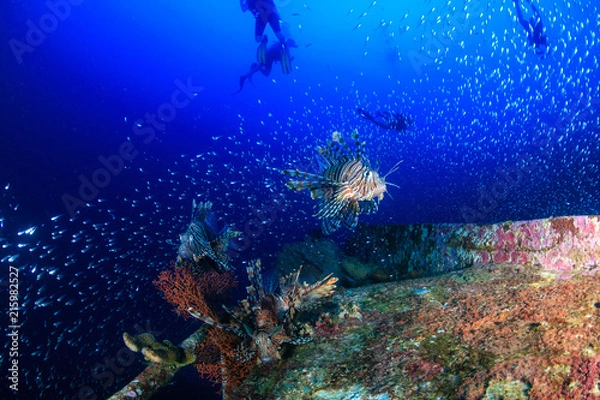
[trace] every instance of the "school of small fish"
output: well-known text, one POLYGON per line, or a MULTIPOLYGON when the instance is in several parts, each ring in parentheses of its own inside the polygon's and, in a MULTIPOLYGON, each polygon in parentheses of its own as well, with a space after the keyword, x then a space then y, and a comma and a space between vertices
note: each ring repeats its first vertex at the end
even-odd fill
MULTIPOLYGON (((565 0, 540 4, 552 49, 547 59, 541 60, 528 45, 521 27, 515 20, 512 0, 482 1, 427 0, 418 4, 369 0, 340 3, 335 18, 343 19, 344 37, 356 44, 356 74, 331 66, 326 77, 304 81, 298 74, 285 111, 271 110, 264 96, 253 104, 254 116, 238 111, 237 121, 209 134, 202 148, 170 158, 154 147, 126 165, 122 175, 114 179, 116 190, 107 189, 72 218, 57 205, 39 205, 48 214, 43 220, 27 218, 12 182, 0 182, 0 264, 5 272, 13 265, 19 270, 19 353, 21 388, 31 398, 91 399, 108 397, 135 376, 144 366, 143 360, 128 353, 120 338, 121 332, 152 333, 158 339, 183 340, 185 322, 176 317, 153 287, 152 280, 168 265, 179 247, 181 258, 187 257, 186 246, 206 246, 190 241, 189 207, 195 199, 212 200, 211 207, 238 232, 235 249, 246 260, 261 257, 269 266, 280 244, 300 239, 310 231, 321 228, 329 234, 341 226, 353 228, 361 211, 375 211, 387 187, 378 172, 378 161, 386 171, 402 158, 403 163, 393 182, 401 188, 374 213, 360 218, 368 223, 449 222, 436 220, 440 215, 461 220, 463 206, 487 221, 509 216, 514 220, 568 213, 599 213, 600 141, 600 8, 592 2, 584 6, 565 0), (324 177, 321 156, 327 155, 330 168, 342 159, 326 147, 316 156, 313 148, 334 130, 350 132, 357 127, 374 163, 355 164, 362 174, 371 174, 374 184, 357 210, 355 203, 327 199, 317 211, 321 221, 314 219, 311 199, 287 191, 279 170, 294 165, 292 189, 309 188, 318 199, 324 196, 323 190, 301 182, 324 177), (412 133, 397 136, 362 124, 353 112, 358 105, 375 109, 400 110, 416 117, 412 133)), ((280 11, 303 32, 322 4, 306 1, 280 11)), ((0 288, 8 292, 8 274, 1 273, 0 288)), ((5 342, 0 356, 3 366, 11 343, 5 342)), ((350 161, 364 160, 364 155, 347 153, 350 161)), ((233 257, 230 263, 241 270, 241 261, 233 257)), ((318 51, 318 39, 306 51, 318 51)), ((202 127, 191 127, 198 135, 205 134, 202 127)), ((297 53, 298 68, 302 68, 302 54, 297 53)), ((338 138, 332 142, 344 146, 338 138)))

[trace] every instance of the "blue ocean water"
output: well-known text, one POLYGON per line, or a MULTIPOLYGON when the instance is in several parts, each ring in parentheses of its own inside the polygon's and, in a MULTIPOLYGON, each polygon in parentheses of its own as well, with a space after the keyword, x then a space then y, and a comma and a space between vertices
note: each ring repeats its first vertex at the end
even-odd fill
MULTIPOLYGON (((285 34, 295 40, 291 74, 284 74, 277 63, 268 78, 259 73, 237 94, 240 78, 257 59, 253 15, 241 12, 238 2, 213 2, 34 0, 4 2, 1 7, 2 120, 0 225, 1 287, 10 308, 10 269, 18 267, 18 357, 11 356, 12 341, 7 341, 0 356, 3 372, 18 358, 18 398, 106 398, 142 370, 144 362, 124 356, 121 333, 153 330, 161 340, 181 341, 200 324, 179 319, 154 289, 152 280, 176 255, 178 236, 189 223, 193 199, 212 202, 220 220, 246 232, 249 240, 234 262, 243 276, 243 261, 260 256, 267 267, 280 247, 320 229, 309 194, 287 190, 282 168, 314 169, 318 145, 323 145, 337 129, 347 137, 358 128, 371 164, 384 174, 401 159, 400 169, 386 179, 393 183, 375 215, 360 215, 360 223, 488 222, 599 213, 600 27, 598 6, 594 2, 536 1, 548 40, 549 52, 539 56, 527 42, 527 33, 517 20, 514 0, 490 2, 434 0, 417 3, 405 1, 276 1, 285 34), (404 132, 382 129, 356 115, 358 106, 370 112, 387 111, 407 114, 415 122, 404 132)), ((177 391, 212 394, 189 370, 164 392, 177 391)), ((529 2, 520 1, 525 18, 533 16, 529 2)), ((1 398, 17 398, 6 384, 1 398)), ((341 241, 348 232, 341 230, 331 236, 341 241)), ((268 26, 269 44, 277 40, 268 26)), ((4 330, 13 332, 7 317, 4 330)))

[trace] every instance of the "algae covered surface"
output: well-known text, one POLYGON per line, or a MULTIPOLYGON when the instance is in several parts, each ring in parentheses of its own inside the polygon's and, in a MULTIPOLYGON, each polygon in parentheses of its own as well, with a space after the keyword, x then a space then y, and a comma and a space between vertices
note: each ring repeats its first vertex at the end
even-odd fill
POLYGON ((534 267, 511 264, 493 264, 434 277, 374 285, 339 291, 325 308, 318 310, 312 342, 299 346, 289 346, 281 362, 257 367, 254 373, 238 390, 239 396, 255 399, 600 399, 600 276, 580 274, 566 279, 559 279, 534 267))

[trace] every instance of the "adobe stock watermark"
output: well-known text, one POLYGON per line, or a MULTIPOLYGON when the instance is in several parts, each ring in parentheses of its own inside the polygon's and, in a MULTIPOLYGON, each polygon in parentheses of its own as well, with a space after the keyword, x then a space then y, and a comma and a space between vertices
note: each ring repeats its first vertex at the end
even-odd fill
POLYGON ((19 364, 20 324, 19 307, 20 309, 19 290, 19 269, 9 264, 8 277, 8 315, 9 323, 6 330, 10 345, 8 348, 8 382, 8 386, 14 394, 17 394, 19 389, 19 380, 20 376, 19 369, 19 364))
MULTIPOLYGON (((91 369, 91 378, 95 381, 99 381, 103 389, 107 390, 115 383, 116 377, 123 375, 127 370, 136 360, 136 353, 129 349, 127 346, 123 345, 116 353, 114 357, 104 357, 102 363, 98 362, 91 369)), ((86 384, 78 388, 77 399, 82 400, 95 400, 99 398, 92 387, 86 384)), ((145 329, 137 324, 134 327, 136 334, 149 333, 158 338, 162 333, 162 331, 156 331, 151 328, 150 322, 146 322, 145 329)))
MULTIPOLYGON (((71 217, 75 216, 78 208, 86 207, 86 204, 96 199, 102 189, 110 185, 112 179, 121 173, 127 161, 131 161, 139 155, 139 150, 133 142, 128 139, 120 144, 114 153, 107 156, 101 155, 97 158, 101 166, 94 170, 89 177, 83 174, 79 175, 80 186, 76 195, 68 193, 63 194, 61 198, 64 206, 71 217)), ((139 119, 135 121, 132 129, 134 137, 139 137, 144 145, 148 145, 154 141, 158 132, 162 132, 168 123, 174 120, 178 111, 189 105, 192 100, 202 91, 204 87, 192 85, 192 77, 188 77, 186 84, 177 78, 174 83, 177 88, 171 93, 170 101, 160 104, 157 108, 155 113, 146 112, 143 120, 139 119)))
POLYGON ((483 4, 478 0, 473 0, 468 2, 466 7, 451 14, 448 19, 448 26, 443 32, 439 32, 429 29, 424 36, 425 42, 420 51, 411 50, 407 53, 407 57, 417 75, 422 75, 422 67, 433 63, 446 52, 452 40, 448 39, 452 33, 456 32, 461 33, 466 31, 469 23, 469 20, 472 16, 480 14, 483 10, 483 4))
POLYGON ((48 12, 44 14, 38 19, 37 23, 31 20, 26 21, 27 30, 24 36, 24 40, 20 40, 13 38, 7 42, 18 64, 23 64, 23 56, 28 53, 32 53, 33 51, 44 43, 48 35, 56 31, 60 23, 65 21, 71 14, 72 6, 77 6, 83 3, 85 0, 49 0, 45 2, 48 12))
POLYGON ((538 159, 549 155, 559 141, 562 133, 567 129, 568 125, 563 122, 568 118, 570 123, 575 119, 584 121, 600 112, 600 98, 593 98, 585 108, 578 108, 575 104, 570 110, 567 118, 559 118, 553 125, 538 133, 533 142, 534 151, 521 156, 514 166, 507 168, 498 168, 494 180, 487 186, 481 186, 478 190, 479 195, 476 207, 463 206, 460 210, 462 216, 468 224, 482 220, 499 206, 499 202, 504 200, 517 188, 524 178, 525 174, 535 172, 539 167, 538 159))

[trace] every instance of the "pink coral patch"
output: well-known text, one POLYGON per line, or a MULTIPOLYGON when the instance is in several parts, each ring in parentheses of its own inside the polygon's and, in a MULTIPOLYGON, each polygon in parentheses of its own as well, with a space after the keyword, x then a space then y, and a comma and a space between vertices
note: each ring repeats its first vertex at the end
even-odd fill
POLYGON ((517 251, 513 252, 512 252, 510 256, 512 264, 513 263, 520 264, 524 264, 528 263, 529 260, 528 255, 526 252, 517 251))
POLYGON ((598 233, 598 217, 579 216, 575 216, 573 219, 574 225, 579 231, 580 236, 589 236, 587 235, 593 236, 598 233))
POLYGON ((506 234, 502 228, 498 228, 496 232, 497 241, 494 247, 498 250, 502 250, 505 249, 511 251, 515 249, 515 236, 514 232, 507 232, 506 234))
POLYGON ((490 255, 488 252, 482 251, 477 251, 476 258, 476 263, 484 265, 490 263, 491 259, 490 255))
POLYGON ((511 258, 509 253, 504 251, 497 251, 493 253, 492 258, 493 262, 496 263, 504 263, 509 262, 511 258))

